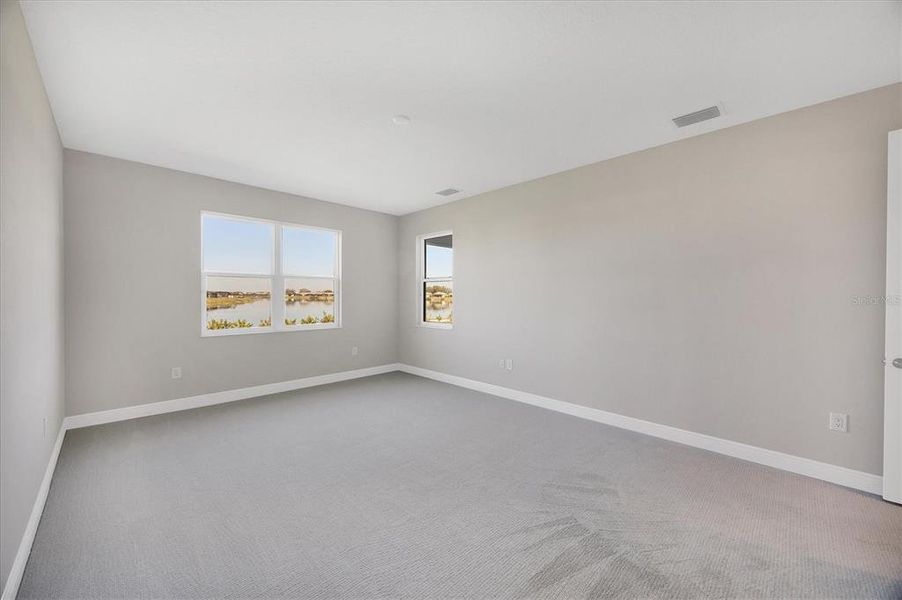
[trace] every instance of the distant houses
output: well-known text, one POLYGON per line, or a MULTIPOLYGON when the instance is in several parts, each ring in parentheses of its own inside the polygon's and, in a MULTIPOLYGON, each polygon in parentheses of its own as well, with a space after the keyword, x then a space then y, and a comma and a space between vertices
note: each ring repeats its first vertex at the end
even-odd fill
POLYGON ((450 305, 453 301, 453 295, 450 288, 442 286, 431 286, 426 288, 425 293, 425 298, 426 304, 435 307, 450 305))
MULTIPOLYGON (((334 291, 330 289, 322 290, 311 290, 303 288, 298 290, 286 289, 285 294, 286 301, 292 302, 303 301, 324 301, 329 302, 334 301, 334 291)), ((223 291, 217 290, 208 290, 205 295, 209 299, 244 299, 248 301, 255 301, 258 299, 269 299, 271 295, 270 292, 223 291)))
POLYGON ((285 296, 287 302, 308 302, 312 301, 329 302, 334 302, 334 291, 330 289, 324 290, 313 291, 306 288, 302 288, 297 290, 290 289, 286 289, 285 296))
POLYGON ((206 293, 206 304, 207 310, 212 310, 233 308, 240 305, 253 303, 259 301, 270 299, 270 292, 221 291, 217 290, 213 290, 206 293))
POLYGON ((270 298, 270 292, 256 292, 234 291, 206 291, 207 298, 270 298))

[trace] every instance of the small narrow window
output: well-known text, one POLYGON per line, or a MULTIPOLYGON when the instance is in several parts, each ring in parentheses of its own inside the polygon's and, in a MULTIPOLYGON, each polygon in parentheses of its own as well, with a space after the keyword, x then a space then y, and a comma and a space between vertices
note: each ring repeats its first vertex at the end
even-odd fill
POLYGON ((421 302, 420 320, 422 324, 451 327, 453 323, 453 236, 450 231, 421 237, 418 251, 420 255, 420 276, 419 287, 421 302))

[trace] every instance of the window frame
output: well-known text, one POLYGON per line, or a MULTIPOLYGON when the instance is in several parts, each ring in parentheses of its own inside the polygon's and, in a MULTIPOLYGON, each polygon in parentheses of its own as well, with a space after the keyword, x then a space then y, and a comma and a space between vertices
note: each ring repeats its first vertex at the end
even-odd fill
POLYGON ((201 337, 214 337, 338 329, 342 329, 342 279, 341 275, 342 255, 342 230, 262 218, 205 210, 201 210, 199 219, 200 231, 200 294, 201 308, 200 315, 201 337), (272 260, 271 274, 255 274, 206 271, 204 267, 204 228, 203 224, 205 216, 219 217, 226 219, 271 225, 273 229, 271 254, 272 260), (258 279, 269 279, 271 283, 271 327, 258 327, 211 330, 207 328, 207 277, 224 277, 258 279), (335 234, 335 255, 332 278, 327 277, 289 274, 283 272, 282 249, 282 231, 284 227, 323 231, 327 231, 335 234), (334 299, 333 306, 334 322, 290 326, 285 324, 285 308, 284 304, 285 280, 299 278, 330 280, 334 282, 333 287, 334 299), (277 302, 278 297, 283 301, 277 302))
POLYGON ((453 289, 454 275, 454 266, 450 277, 427 278, 425 270, 426 264, 426 241, 433 238, 448 236, 452 236, 452 251, 454 247, 453 230, 446 230, 418 235, 416 239, 416 261, 417 275, 416 280, 418 288, 417 293, 418 300, 416 322, 419 327, 449 330, 453 329, 454 322, 446 323, 429 322, 425 320, 425 307, 424 288, 427 283, 432 282, 451 281, 453 289))

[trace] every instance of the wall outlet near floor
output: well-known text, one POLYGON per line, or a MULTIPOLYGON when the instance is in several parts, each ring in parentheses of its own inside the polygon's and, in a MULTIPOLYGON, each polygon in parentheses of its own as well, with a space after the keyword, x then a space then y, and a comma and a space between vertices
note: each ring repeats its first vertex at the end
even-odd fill
POLYGON ((351 355, 353 356, 357 356, 359 352, 357 346, 353 346, 351 349, 351 355))
POLYGON ((505 362, 505 369, 509 371, 513 369, 513 363, 512 359, 508 358, 505 362))
POLYGON ((180 379, 182 376, 182 368, 180 367, 173 367, 171 370, 171 378, 174 379, 180 379))
POLYGON ((829 429, 833 431, 844 432, 848 432, 848 414, 842 413, 829 413, 829 429))
POLYGON ((500 369, 504 369, 505 367, 505 359, 499 359, 499 363, 498 365, 500 369))

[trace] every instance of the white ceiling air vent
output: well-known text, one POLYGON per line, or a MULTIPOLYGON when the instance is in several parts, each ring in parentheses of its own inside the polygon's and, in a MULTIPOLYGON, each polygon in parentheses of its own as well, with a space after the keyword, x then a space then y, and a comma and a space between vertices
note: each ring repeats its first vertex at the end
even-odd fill
POLYGON ((446 188, 435 193, 438 195, 447 197, 456 194, 460 192, 460 190, 453 188, 446 188))
POLYGON ((690 113, 672 119, 673 123, 678 127, 683 127, 718 117, 721 115, 721 111, 719 107, 715 105, 690 113))

